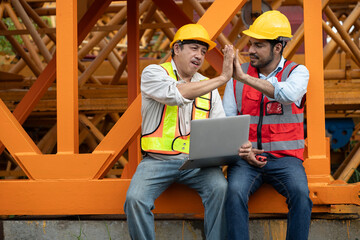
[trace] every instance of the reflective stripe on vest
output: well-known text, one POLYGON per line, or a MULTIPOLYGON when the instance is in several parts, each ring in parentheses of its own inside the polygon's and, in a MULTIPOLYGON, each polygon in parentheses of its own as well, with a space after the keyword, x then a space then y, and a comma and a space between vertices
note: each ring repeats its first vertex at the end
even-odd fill
MULTIPOLYGON (((260 92, 249 86, 241 83, 234 80, 234 91, 238 112, 238 114, 248 114, 251 116, 250 123, 250 129, 249 138, 254 148, 261 148, 277 157, 292 156, 303 159, 304 138, 303 119, 303 105, 299 108, 294 104, 285 105, 275 101, 271 101, 260 92)), ((298 64, 286 60, 283 68, 276 76, 279 82, 286 80, 291 72, 298 64)), ((256 68, 252 67, 248 62, 241 65, 243 71, 251 76, 260 78, 256 68)))
MULTIPOLYGON (((142 135, 141 140, 141 149, 146 152, 169 155, 177 155, 181 153, 189 153, 190 135, 181 135, 179 123, 178 106, 174 106, 164 105, 161 120, 156 129, 151 133, 142 135)), ((195 99, 193 105, 192 115, 192 119, 204 119, 209 117, 211 106, 212 92, 211 92, 195 99)), ((171 63, 167 62, 160 65, 167 71, 169 76, 176 80, 178 79, 173 70, 171 63)))

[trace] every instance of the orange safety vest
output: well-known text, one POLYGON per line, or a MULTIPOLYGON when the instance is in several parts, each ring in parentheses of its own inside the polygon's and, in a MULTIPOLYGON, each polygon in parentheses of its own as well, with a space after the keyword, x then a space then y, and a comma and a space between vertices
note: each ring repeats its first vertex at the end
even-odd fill
MULTIPOLYGON (((162 116, 157 128, 152 132, 141 136, 141 149, 145 152, 161 154, 168 155, 177 155, 183 153, 189 153, 189 149, 190 135, 182 135, 180 129, 179 123, 179 119, 178 106, 174 106, 164 105, 162 116)), ((204 119, 209 117, 210 109, 211 109, 212 91, 206 94, 195 99, 193 105, 192 115, 191 119, 204 119)), ((178 79, 174 72, 171 63, 167 62, 160 65, 166 70, 169 76, 176 80, 178 79)))
MULTIPOLYGON (((250 121, 249 141, 251 141, 254 148, 263 149, 267 152, 272 154, 277 157, 292 156, 303 160, 304 142, 304 136, 303 117, 305 97, 303 97, 301 106, 297 107, 295 103, 287 105, 282 104, 276 101, 270 100, 259 91, 247 85, 241 83, 234 80, 234 93, 238 110, 238 114, 247 114, 251 116, 250 121)), ((286 61, 282 70, 276 74, 278 81, 286 81, 292 70, 299 65, 290 61, 286 61)), ((260 77, 256 68, 252 67, 248 62, 241 65, 244 72, 254 77, 260 77)))

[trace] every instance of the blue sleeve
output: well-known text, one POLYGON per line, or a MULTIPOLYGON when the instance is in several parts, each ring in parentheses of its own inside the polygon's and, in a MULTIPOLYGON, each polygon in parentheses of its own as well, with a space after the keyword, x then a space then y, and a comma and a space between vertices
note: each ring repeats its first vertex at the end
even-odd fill
POLYGON ((233 79, 230 79, 227 83, 227 85, 226 85, 223 97, 223 105, 226 116, 236 116, 238 112, 234 94, 233 85, 233 79))
POLYGON ((274 92, 274 96, 275 100, 281 103, 285 104, 289 104, 294 103, 299 106, 301 102, 302 98, 307 91, 307 87, 309 78, 309 73, 307 69, 304 65, 299 65, 292 71, 290 75, 285 82, 278 82, 275 76, 269 80, 275 88, 274 92))

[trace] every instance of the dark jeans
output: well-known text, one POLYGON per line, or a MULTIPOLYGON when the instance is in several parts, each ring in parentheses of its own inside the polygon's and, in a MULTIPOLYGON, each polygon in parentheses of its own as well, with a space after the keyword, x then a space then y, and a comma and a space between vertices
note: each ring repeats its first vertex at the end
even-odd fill
POLYGON ((269 183, 281 194, 286 197, 289 211, 287 217, 287 234, 286 239, 290 240, 301 239, 308 239, 311 216, 312 202, 309 197, 309 192, 306 174, 301 160, 293 157, 274 158, 268 155, 268 162, 263 168, 259 168, 249 165, 245 160, 241 159, 228 168, 228 187, 226 203, 226 214, 228 226, 228 238, 237 240, 244 239, 249 239, 249 217, 248 204, 249 196, 255 192, 263 183, 269 183))

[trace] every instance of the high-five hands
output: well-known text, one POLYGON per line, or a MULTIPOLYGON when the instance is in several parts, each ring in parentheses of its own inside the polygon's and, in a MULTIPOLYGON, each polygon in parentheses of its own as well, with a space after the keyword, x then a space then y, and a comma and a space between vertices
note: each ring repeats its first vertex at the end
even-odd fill
POLYGON ((233 68, 234 64, 235 53, 233 45, 225 45, 224 49, 222 51, 224 55, 222 73, 220 74, 223 78, 225 84, 228 80, 230 80, 233 74, 233 68))
POLYGON ((233 74, 233 78, 238 81, 243 82, 247 74, 243 72, 241 67, 240 64, 238 57, 239 51, 237 48, 236 51, 233 64, 234 65, 233 74))

